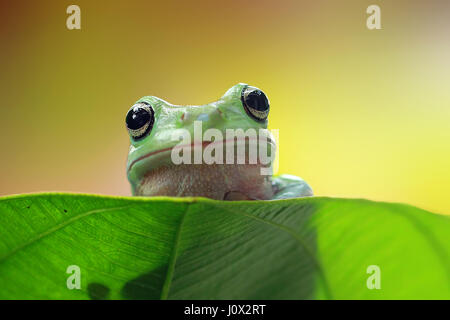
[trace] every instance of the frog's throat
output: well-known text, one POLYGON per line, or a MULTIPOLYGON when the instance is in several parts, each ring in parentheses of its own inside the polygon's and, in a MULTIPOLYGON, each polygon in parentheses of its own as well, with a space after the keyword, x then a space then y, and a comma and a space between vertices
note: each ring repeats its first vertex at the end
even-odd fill
POLYGON ((192 197, 199 196, 222 200, 234 200, 271 199, 273 193, 271 179, 271 166, 273 157, 268 156, 264 164, 260 161, 259 154, 260 143, 265 143, 267 155, 275 152, 275 142, 271 138, 264 141, 247 137, 232 141, 224 139, 220 141, 196 143, 181 145, 150 152, 131 162, 128 169, 128 177, 132 187, 132 194, 138 196, 163 196, 192 197), (204 147, 213 144, 222 144, 224 148, 222 147, 224 164, 208 164, 204 162, 203 155, 204 147), (171 158, 172 149, 180 151, 182 147, 190 147, 191 164, 174 164, 171 158), (201 147, 202 155, 201 163, 197 164, 193 161, 195 151, 194 147, 201 147), (234 149, 232 163, 227 162, 227 146, 234 149), (251 162, 249 154, 253 150, 257 150, 256 163, 251 162), (239 146, 244 146, 245 157, 243 160, 239 152, 239 146))
POLYGON ((272 199, 274 194, 272 183, 271 176, 264 176, 260 174, 261 164, 236 164, 230 165, 224 164, 220 165, 216 164, 208 165, 204 164, 200 165, 185 165, 176 165, 169 167, 164 166, 148 172, 140 181, 138 185, 133 189, 133 195, 138 196, 163 196, 186 197, 205 197, 218 200, 265 200, 272 199))

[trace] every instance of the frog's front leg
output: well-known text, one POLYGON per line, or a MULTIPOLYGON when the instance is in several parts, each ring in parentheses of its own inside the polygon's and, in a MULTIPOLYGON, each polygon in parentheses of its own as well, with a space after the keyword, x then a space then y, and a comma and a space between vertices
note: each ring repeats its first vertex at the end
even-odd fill
POLYGON ((310 186, 302 179, 298 177, 291 175, 280 175, 272 178, 272 185, 274 193, 273 200, 282 199, 295 198, 313 196, 313 192, 310 186))

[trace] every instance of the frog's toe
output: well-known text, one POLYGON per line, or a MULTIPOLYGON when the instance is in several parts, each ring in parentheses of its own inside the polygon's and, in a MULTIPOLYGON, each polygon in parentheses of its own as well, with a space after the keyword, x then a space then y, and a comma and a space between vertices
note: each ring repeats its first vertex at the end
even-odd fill
POLYGON ((282 175, 273 178, 273 183, 274 195, 273 199, 284 199, 293 198, 306 197, 313 196, 313 191, 309 184, 301 178, 296 176, 290 175, 282 175))

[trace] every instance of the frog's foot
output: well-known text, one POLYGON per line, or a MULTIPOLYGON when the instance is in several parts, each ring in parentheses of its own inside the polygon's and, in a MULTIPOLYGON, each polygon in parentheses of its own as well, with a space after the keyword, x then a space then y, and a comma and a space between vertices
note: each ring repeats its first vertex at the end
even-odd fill
POLYGON ((298 177, 291 175, 282 175, 272 178, 272 184, 274 193, 273 200, 282 199, 305 197, 313 196, 313 192, 310 186, 302 179, 298 177))

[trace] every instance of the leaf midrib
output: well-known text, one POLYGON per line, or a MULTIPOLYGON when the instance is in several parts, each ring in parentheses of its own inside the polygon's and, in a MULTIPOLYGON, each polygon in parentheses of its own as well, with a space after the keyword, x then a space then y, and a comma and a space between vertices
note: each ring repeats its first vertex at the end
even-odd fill
POLYGON ((164 283, 162 289, 160 299, 163 300, 167 300, 170 289, 172 282, 175 269, 176 260, 177 260, 182 227, 185 220, 190 207, 190 203, 186 203, 186 208, 182 216, 175 235, 174 244, 170 258, 168 267, 164 283))

